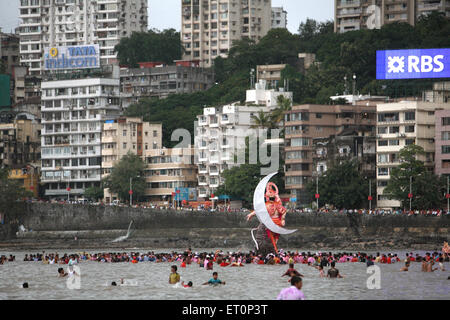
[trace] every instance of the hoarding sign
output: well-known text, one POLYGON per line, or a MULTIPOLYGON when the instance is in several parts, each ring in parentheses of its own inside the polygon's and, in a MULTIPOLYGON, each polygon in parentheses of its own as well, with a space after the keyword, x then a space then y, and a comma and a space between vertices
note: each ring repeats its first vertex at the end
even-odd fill
POLYGON ((197 201, 197 192, 195 188, 176 188, 176 199, 177 201, 181 200, 192 201, 197 201))
POLYGON ((450 78, 450 48, 444 48, 442 49, 421 49, 399 50, 391 50, 377 51, 377 80, 406 79, 446 78, 450 78))
POLYGON ((93 45, 74 46, 48 47, 44 49, 44 69, 47 70, 81 69, 98 68, 100 67, 100 52, 98 43, 93 45))

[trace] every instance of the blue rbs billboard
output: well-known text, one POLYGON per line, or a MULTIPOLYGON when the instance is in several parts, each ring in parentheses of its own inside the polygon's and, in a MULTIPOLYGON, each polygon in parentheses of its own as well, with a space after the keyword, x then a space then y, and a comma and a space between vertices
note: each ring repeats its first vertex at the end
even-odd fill
POLYGON ((449 47, 444 49, 421 49, 399 50, 393 50, 377 51, 377 80, 405 79, 445 78, 450 78, 450 51, 449 47))

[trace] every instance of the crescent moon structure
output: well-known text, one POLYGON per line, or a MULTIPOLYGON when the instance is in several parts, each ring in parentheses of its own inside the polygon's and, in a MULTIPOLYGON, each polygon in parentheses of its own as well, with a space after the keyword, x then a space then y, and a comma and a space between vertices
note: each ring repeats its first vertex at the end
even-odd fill
POLYGON ((275 233, 284 235, 291 234, 298 230, 289 230, 281 227, 275 224, 269 214, 267 210, 264 198, 265 193, 267 184, 271 178, 277 174, 277 171, 267 176, 260 181, 254 193, 253 203, 255 212, 257 217, 259 221, 263 224, 271 231, 275 233))

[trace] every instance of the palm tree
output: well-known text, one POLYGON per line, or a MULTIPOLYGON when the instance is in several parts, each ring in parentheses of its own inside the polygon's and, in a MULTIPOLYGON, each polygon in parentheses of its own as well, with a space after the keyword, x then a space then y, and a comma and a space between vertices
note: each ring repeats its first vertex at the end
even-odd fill
POLYGON ((252 127, 250 128, 255 128, 270 129, 274 128, 274 124, 272 121, 272 115, 269 113, 267 113, 262 110, 260 110, 256 116, 252 114, 251 118, 254 122, 254 124, 250 126, 252 127))

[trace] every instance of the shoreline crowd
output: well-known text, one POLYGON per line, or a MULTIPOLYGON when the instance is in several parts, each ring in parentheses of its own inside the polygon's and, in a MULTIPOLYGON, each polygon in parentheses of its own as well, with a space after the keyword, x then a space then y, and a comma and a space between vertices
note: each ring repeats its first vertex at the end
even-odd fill
MULTIPOLYGON (((354 262, 366 263, 369 267, 370 263, 391 264, 398 263, 402 261, 415 262, 449 262, 449 254, 445 252, 427 252, 422 256, 417 253, 409 252, 404 258, 400 258, 397 253, 383 253, 369 254, 362 252, 310 252, 288 251, 280 250, 279 254, 269 254, 265 256, 258 254, 254 251, 244 252, 226 252, 219 250, 212 252, 194 252, 190 249, 183 252, 176 252, 176 251, 156 253, 154 251, 140 252, 114 252, 92 253, 83 252, 67 254, 51 253, 46 252, 25 254, 23 261, 32 262, 40 262, 46 264, 64 264, 71 265, 88 261, 94 261, 102 263, 139 263, 143 262, 166 263, 172 263, 179 262, 182 269, 187 265, 196 264, 207 269, 211 269, 214 264, 223 267, 229 266, 234 267, 238 266, 241 267, 247 264, 269 265, 284 264, 304 264, 317 267, 324 263, 331 264, 331 262, 340 263, 356 263, 354 262)), ((3 255, 0 258, 1 264, 16 261, 16 257, 12 255, 7 256, 3 255)))

